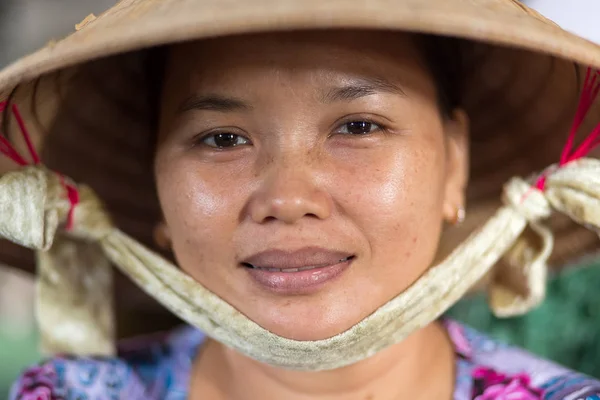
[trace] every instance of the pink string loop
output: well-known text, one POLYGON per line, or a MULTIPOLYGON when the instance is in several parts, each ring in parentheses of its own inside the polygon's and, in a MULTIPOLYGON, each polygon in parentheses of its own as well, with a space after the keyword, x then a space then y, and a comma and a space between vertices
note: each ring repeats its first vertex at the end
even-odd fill
POLYGON ((75 206, 79 203, 80 199, 79 193, 76 188, 76 187, 66 182, 66 181, 63 175, 59 175, 61 182, 62 186, 65 188, 70 205, 70 208, 68 212, 65 228, 68 232, 73 228, 74 220, 74 212, 75 206))
MULTIPOLYGON (((40 164, 40 158, 35 149, 29 133, 26 127, 23 119, 16 105, 11 105, 10 109, 19 127, 21 133, 24 139, 31 157, 33 166, 40 164)), ((0 133, 0 152, 21 166, 30 165, 30 163, 25 160, 11 144, 6 137, 0 133)), ((4 112, 9 105, 8 102, 0 102, 0 112, 4 112)))
MULTIPOLYGON (((35 165, 39 165, 41 160, 34 146, 24 121, 16 105, 11 105, 10 110, 18 125, 29 152, 32 162, 28 162, 7 139, 0 131, 0 154, 2 154, 20 166, 35 165)), ((60 178, 70 204, 66 225, 66 230, 71 230, 73 226, 74 209, 79 202, 79 194, 75 186, 67 183, 61 174, 60 178)), ((0 102, 0 113, 4 113, 9 106, 8 102, 0 102)))
MULTIPOLYGON (((561 154, 559 169, 568 163, 584 157, 597 147, 600 146, 600 122, 574 151, 573 148, 576 136, 587 114, 597 98, 600 91, 600 71, 589 68, 587 68, 584 84, 572 126, 561 154)), ((535 187, 543 192, 545 185, 547 178, 546 174, 542 174, 536 182, 535 187)))

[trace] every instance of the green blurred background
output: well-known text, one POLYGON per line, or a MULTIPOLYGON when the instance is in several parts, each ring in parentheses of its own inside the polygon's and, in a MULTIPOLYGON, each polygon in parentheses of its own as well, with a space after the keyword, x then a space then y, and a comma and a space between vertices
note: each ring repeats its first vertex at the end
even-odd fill
POLYGON ((491 315, 483 296, 463 301, 451 310, 449 315, 493 336, 500 340, 518 345, 540 355, 582 372, 600 378, 600 261, 588 265, 566 270, 553 278, 549 284, 547 298, 542 306, 523 317, 504 319, 498 319, 491 315))
MULTIPOLYGON (((474 297, 460 303, 448 314, 452 317, 465 322, 500 339, 526 348, 533 352, 594 376, 600 376, 600 333, 600 262, 591 263, 570 269, 554 277, 550 283, 547 301, 537 310, 524 317, 501 320, 494 318, 490 313, 483 297, 474 297)), ((0 67, 24 54, 41 46, 52 38, 60 37, 73 30, 74 25, 91 12, 98 13, 110 6, 116 0, 0 0, 0 67)), ((0 266, 0 400, 6 399, 10 384, 24 367, 38 361, 37 337, 33 320, 33 285, 29 277, 9 272, 0 266)), ((600 27, 592 19, 591 8, 600 8, 599 0, 531 0, 525 1, 564 26, 592 39, 600 40, 600 27)))

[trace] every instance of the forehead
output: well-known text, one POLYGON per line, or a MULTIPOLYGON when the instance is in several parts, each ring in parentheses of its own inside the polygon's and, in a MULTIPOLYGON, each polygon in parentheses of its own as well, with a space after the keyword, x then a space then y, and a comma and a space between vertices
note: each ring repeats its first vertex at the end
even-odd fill
POLYGON ((198 84, 206 84, 235 79, 236 75, 268 72, 280 74, 286 72, 301 74, 307 72, 318 72, 322 74, 345 74, 354 75, 367 74, 390 78, 398 74, 407 78, 407 73, 417 73, 425 68, 417 37, 408 33, 379 31, 302 31, 258 34, 235 36, 211 39, 175 45, 171 48, 167 70, 170 75, 175 75, 179 78, 190 77, 198 84))

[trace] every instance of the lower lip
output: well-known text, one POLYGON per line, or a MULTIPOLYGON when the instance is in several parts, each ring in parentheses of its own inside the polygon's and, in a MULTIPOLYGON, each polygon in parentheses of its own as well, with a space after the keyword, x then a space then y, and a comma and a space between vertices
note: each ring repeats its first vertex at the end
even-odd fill
POLYGON ((306 294, 317 291, 325 284, 334 280, 344 273, 349 267, 354 259, 350 259, 333 265, 308 270, 293 272, 275 272, 252 268, 246 268, 252 279, 262 287, 279 294, 306 294))

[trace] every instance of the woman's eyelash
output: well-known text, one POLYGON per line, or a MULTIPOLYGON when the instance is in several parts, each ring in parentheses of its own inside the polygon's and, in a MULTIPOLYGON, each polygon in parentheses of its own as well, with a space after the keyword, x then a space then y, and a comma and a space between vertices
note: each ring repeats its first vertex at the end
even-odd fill
MULTIPOLYGON (((193 143, 220 150, 230 149, 240 146, 251 144, 251 141, 243 135, 236 133, 224 131, 220 132, 213 132, 195 137, 193 143)), ((358 118, 341 123, 334 131, 333 134, 360 136, 365 136, 387 130, 384 125, 367 118, 358 118)))
POLYGON ((385 126, 381 124, 368 119, 355 119, 357 120, 347 121, 337 127, 334 133, 350 135, 358 135, 356 136, 366 135, 385 130, 385 126))
POLYGON ((240 134, 229 132, 215 132, 203 135, 194 140, 194 143, 221 150, 233 148, 245 145, 250 144, 250 140, 244 136, 240 134))

